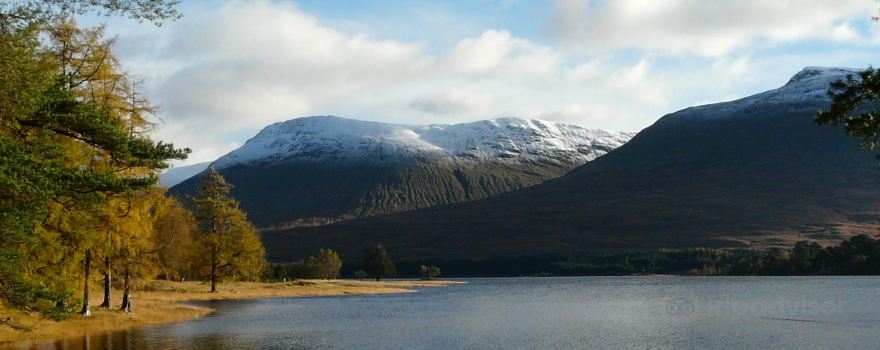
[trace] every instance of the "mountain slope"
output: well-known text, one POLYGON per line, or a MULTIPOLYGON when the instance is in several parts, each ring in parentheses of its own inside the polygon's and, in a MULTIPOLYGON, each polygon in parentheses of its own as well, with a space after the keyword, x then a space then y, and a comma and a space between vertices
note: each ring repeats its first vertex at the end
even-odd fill
POLYGON ((755 246, 786 246, 799 239, 833 240, 855 233, 872 231, 880 221, 880 172, 873 154, 858 147, 856 141, 838 128, 817 125, 813 120, 816 111, 830 103, 824 92, 828 83, 849 74, 852 70, 809 67, 800 72, 781 88, 735 101, 690 108, 664 116, 625 145, 563 177, 533 187, 472 202, 310 228, 270 231, 263 234, 271 259, 282 261, 298 258, 322 246, 337 249, 350 259, 358 256, 369 242, 385 242, 400 259, 469 259, 491 257, 580 254, 599 250, 705 246, 720 247, 755 246))
MULTIPOLYGON (((503 118, 465 124, 414 126, 362 121, 329 116, 320 116, 295 119, 270 125, 240 148, 212 163, 235 186, 232 195, 239 200, 253 222, 259 226, 306 226, 473 200, 534 185, 563 175, 575 167, 602 155, 626 142, 633 135, 586 129, 577 126, 534 120, 503 118)), ((172 191, 179 194, 194 193, 199 177, 194 177, 174 187, 172 191)))

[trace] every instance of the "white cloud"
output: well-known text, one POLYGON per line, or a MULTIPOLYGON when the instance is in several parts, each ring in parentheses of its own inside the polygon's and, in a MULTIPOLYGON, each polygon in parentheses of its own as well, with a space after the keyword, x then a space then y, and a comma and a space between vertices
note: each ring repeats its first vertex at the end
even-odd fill
POLYGON ((576 81, 589 81, 601 77, 603 73, 602 65, 607 61, 608 57, 599 57, 576 65, 573 67, 568 69, 566 76, 570 79, 576 81))
POLYGON ((498 74, 531 74, 538 75, 554 73, 561 62, 561 56, 553 50, 513 36, 509 32, 501 30, 486 30, 479 36, 475 38, 467 38, 460 41, 443 57, 441 62, 442 66, 452 72, 475 75, 498 74))
POLYGON ((428 96, 418 98, 412 101, 409 105, 414 109, 423 112, 429 115, 453 115, 489 113, 493 100, 491 94, 477 91, 452 91, 443 94, 428 96))
POLYGON ((617 89, 624 93, 629 92, 633 98, 645 103, 664 106, 668 103, 665 93, 666 86, 657 82, 652 76, 650 72, 653 61, 651 57, 645 57, 630 67, 624 68, 613 74, 609 80, 605 84, 606 88, 617 89))
MULTIPOLYGON (((189 162, 209 160, 230 150, 231 145, 270 123, 298 116, 321 114, 335 114, 397 122, 443 122, 488 118, 498 112, 493 95, 505 85, 556 77, 561 63, 561 57, 553 50, 513 36, 505 30, 487 30, 475 37, 462 39, 445 53, 429 54, 422 42, 409 43, 341 32, 324 25, 315 17, 300 10, 292 4, 261 1, 234 1, 215 9, 195 12, 157 32, 129 34, 134 39, 155 43, 146 47, 120 37, 120 48, 139 73, 146 76, 151 97, 158 102, 168 123, 158 136, 198 149, 189 162)), ((518 113, 515 109, 503 112, 518 113)))
POLYGON ((832 1, 820 0, 772 0, 709 1, 701 0, 615 0, 611 1, 557 0, 554 7, 554 14, 547 24, 547 31, 571 48, 593 52, 631 48, 645 51, 672 54, 697 54, 707 56, 723 56, 735 50, 758 44, 775 44, 810 39, 819 39, 832 41, 863 42, 867 40, 853 28, 849 21, 865 19, 876 11, 876 2, 871 0, 832 1))
POLYGON ((483 33, 479 37, 465 39, 459 42, 447 55, 444 62, 451 70, 464 73, 477 74, 482 74, 490 72, 494 70, 500 65, 505 62, 506 57, 512 49, 511 44, 511 34, 505 31, 498 31, 490 30, 483 33))
POLYGON ((222 123, 231 128, 263 126, 282 117, 311 112, 316 104, 368 87, 373 88, 421 71, 424 66, 420 45, 378 40, 360 36, 348 36, 322 26, 314 17, 304 14, 292 5, 261 2, 234 2, 224 5, 217 13, 201 14, 174 29, 166 52, 170 60, 185 65, 160 86, 164 107, 182 118, 212 119, 212 123, 222 123))
POLYGON ((437 51, 429 41, 407 42, 341 31, 291 4, 265 1, 234 1, 221 6, 193 9, 181 20, 161 28, 122 26, 117 48, 130 71, 146 78, 148 96, 160 105, 165 123, 156 137, 196 150, 188 163, 212 160, 240 145, 265 125, 294 117, 331 114, 362 119, 404 123, 454 123, 504 116, 539 117, 595 128, 636 131, 666 113, 701 102, 711 102, 735 96, 743 96, 781 85, 803 65, 848 64, 866 65, 877 56, 870 52, 853 53, 827 52, 817 55, 761 56, 756 48, 771 42, 815 38, 844 41, 862 40, 856 26, 840 19, 857 5, 839 5, 840 9, 823 14, 828 5, 806 3, 785 16, 802 16, 803 25, 784 17, 779 23, 764 24, 782 13, 775 5, 752 4, 775 15, 755 14, 725 2, 712 2, 699 8, 690 1, 639 1, 598 3, 559 2, 553 32, 569 46, 558 46, 520 37, 503 28, 472 33, 437 51), (738 17, 754 15, 757 19, 713 19, 719 11, 738 17))

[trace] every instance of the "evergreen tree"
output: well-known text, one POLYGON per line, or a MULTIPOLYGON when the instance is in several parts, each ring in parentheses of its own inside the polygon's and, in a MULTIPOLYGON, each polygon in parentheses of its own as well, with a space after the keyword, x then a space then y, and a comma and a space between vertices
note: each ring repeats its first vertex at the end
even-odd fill
POLYGON ((817 122, 830 125, 843 125, 846 131, 859 139, 862 146, 868 149, 876 149, 880 144, 880 110, 875 102, 880 101, 880 71, 870 67, 860 72, 856 76, 850 75, 844 80, 834 82, 829 86, 828 94, 832 99, 832 103, 829 109, 817 112, 817 122))
POLYGON ((150 21, 160 26, 164 21, 178 19, 182 15, 174 8, 181 2, 177 0, 44 0, 32 1, 0 1, 0 25, 13 25, 26 26, 41 22, 51 23, 60 20, 68 19, 79 15, 94 14, 109 16, 123 16, 140 21, 150 21))
POLYGON ((384 245, 380 243, 371 247, 367 254, 367 257, 364 263, 364 268, 365 272, 378 281, 382 278, 392 277, 396 276, 396 269, 384 245))
POLYGON ((284 264, 278 264, 274 266, 272 274, 274 279, 281 280, 282 280, 288 277, 288 272, 284 264))

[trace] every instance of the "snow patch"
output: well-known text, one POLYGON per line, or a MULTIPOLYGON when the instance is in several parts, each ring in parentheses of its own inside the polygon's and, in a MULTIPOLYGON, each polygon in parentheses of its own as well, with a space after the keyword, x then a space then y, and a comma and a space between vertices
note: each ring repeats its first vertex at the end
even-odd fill
POLYGON ((689 113, 686 117, 715 118, 727 117, 739 112, 760 105, 804 104, 821 104, 830 101, 827 91, 831 83, 838 80, 844 80, 850 75, 858 78, 859 69, 835 67, 807 67, 794 75, 783 87, 733 101, 694 107, 691 110, 703 112, 707 109, 712 109, 712 113, 689 113))
POLYGON ((595 159, 629 140, 635 134, 587 129, 577 126, 534 119, 504 118, 452 125, 407 125, 365 121, 329 116, 312 116, 276 123, 265 128, 241 147, 215 161, 214 166, 221 168, 242 164, 279 162, 294 160, 392 160, 416 157, 436 157, 459 161, 497 159, 557 162, 564 161, 582 163, 595 159))

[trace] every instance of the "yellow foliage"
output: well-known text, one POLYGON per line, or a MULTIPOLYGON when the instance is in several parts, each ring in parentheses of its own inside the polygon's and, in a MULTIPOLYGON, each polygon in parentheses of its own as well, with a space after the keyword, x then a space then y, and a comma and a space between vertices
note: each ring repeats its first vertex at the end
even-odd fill
POLYGON ((195 219, 191 212, 173 198, 165 197, 155 208, 156 220, 153 227, 154 231, 153 238, 157 253, 160 276, 169 279, 177 280, 191 276, 196 265, 193 262, 195 253, 195 237, 197 230, 195 219))
POLYGON ((266 266, 264 249, 255 229, 247 219, 245 212, 240 208, 237 201, 229 197, 231 186, 212 166, 204 177, 199 191, 193 201, 200 232, 199 245, 203 260, 200 265, 207 267, 207 271, 212 280, 223 277, 238 280, 257 280, 266 266))

